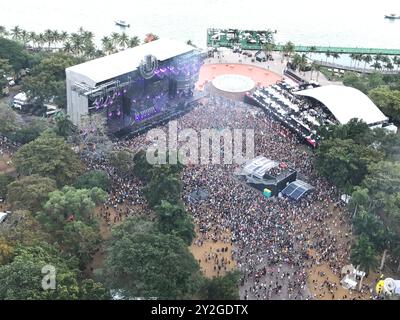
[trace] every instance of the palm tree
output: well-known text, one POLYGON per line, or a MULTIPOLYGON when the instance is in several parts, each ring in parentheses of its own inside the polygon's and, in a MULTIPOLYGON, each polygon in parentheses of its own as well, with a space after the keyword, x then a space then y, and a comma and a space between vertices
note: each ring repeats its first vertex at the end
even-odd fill
POLYGON ((22 41, 24 45, 25 47, 27 43, 28 43, 29 39, 29 34, 26 30, 22 30, 21 32, 21 36, 20 36, 22 41))
POLYGON ((377 70, 378 68, 378 70, 382 69, 382 65, 377 61, 375 61, 375 63, 371 66, 375 69, 373 70, 377 70))
POLYGON ((391 71, 394 69, 394 66, 390 60, 385 64, 385 66, 386 70, 391 71))
POLYGON ((268 57, 270 56, 271 52, 275 50, 276 46, 275 44, 271 42, 272 43, 268 43, 263 47, 265 56, 268 57))
POLYGON ((351 60, 350 65, 351 68, 353 61, 355 61, 357 56, 357 55, 353 53, 349 55, 349 56, 351 60))
POLYGON ((52 33, 52 37, 53 43, 57 44, 57 43, 61 41, 60 38, 60 34, 57 30, 53 30, 52 33))
POLYGON ((68 32, 64 31, 63 30, 60 34, 60 38, 59 36, 61 42, 64 43, 68 40, 69 36, 68 32))
POLYGON ((358 238, 355 244, 352 249, 351 260, 354 265, 360 265, 364 269, 367 274, 369 273, 370 269, 376 268, 378 265, 377 254, 373 245, 369 240, 366 235, 362 234, 358 238))
POLYGON ((37 41, 37 34, 34 32, 29 32, 28 38, 29 36, 29 40, 31 43, 33 48, 34 48, 37 41))
POLYGON ((335 53, 332 54, 332 63, 334 63, 334 60, 338 59, 339 57, 340 59, 340 55, 339 54, 335 52, 335 53))
POLYGON ((140 44, 140 40, 137 36, 133 36, 135 37, 130 38, 128 43, 128 47, 131 48, 138 46, 140 44))
POLYGON ((65 41, 63 49, 64 52, 69 53, 73 53, 73 48, 72 43, 68 40, 66 41, 65 41))
POLYGON ((290 40, 289 42, 287 42, 284 46, 283 50, 284 54, 287 54, 289 58, 290 59, 292 55, 295 51, 295 47, 294 42, 293 44, 290 40))
POLYGON ((326 56, 326 63, 328 59, 331 55, 331 53, 329 49, 325 54, 326 56))
POLYGON ((48 43, 48 47, 50 50, 51 45, 53 42, 53 34, 52 30, 48 29, 47 28, 44 32, 44 36, 46 41, 48 43))
POLYGON ((111 54, 115 52, 115 47, 112 40, 111 39, 107 37, 103 37, 102 40, 102 47, 105 54, 111 54))
POLYGON ((355 58, 357 62, 357 67, 356 65, 357 69, 359 67, 359 63, 363 60, 363 54, 356 54, 356 58, 355 58))
POLYGON ((382 58, 382 55, 380 54, 378 54, 374 56, 373 59, 375 62, 376 63, 380 62, 382 58))
POLYGON ((120 34, 116 32, 113 32, 111 35, 111 39, 114 45, 117 46, 119 44, 120 34))
POLYGON ((294 54, 291 60, 291 64, 292 64, 295 70, 301 67, 302 59, 302 57, 297 53, 295 54, 294 54))
POLYGON ((108 36, 104 36, 101 40, 102 45, 103 47, 110 42, 111 42, 111 40, 108 36))
POLYGON ((39 47, 42 48, 44 47, 42 46, 46 43, 46 39, 44 34, 42 33, 41 33, 37 36, 37 40, 36 40, 38 44, 39 47))
POLYGON ((84 34, 83 32, 82 36, 86 41, 93 42, 94 37, 95 37, 93 32, 89 31, 84 31, 84 34))
POLYGON ((118 44, 123 48, 124 48, 128 45, 129 41, 129 36, 124 32, 120 35, 119 39, 119 43, 118 44))
POLYGON ((78 54, 82 54, 83 48, 84 50, 84 45, 83 41, 82 36, 76 33, 72 33, 70 39, 74 53, 78 54))
POLYGON ((321 65, 319 64, 315 64, 314 69, 317 73, 317 76, 316 80, 318 83, 321 67, 321 65))
POLYGON ((368 65, 372 62, 372 58, 371 55, 367 55, 369 54, 365 55, 363 58, 364 64, 364 70, 366 69, 367 63, 368 65))
POLYGON ((14 28, 10 30, 10 34, 11 34, 13 40, 19 40, 21 35, 21 31, 22 31, 19 26, 15 26, 14 28))

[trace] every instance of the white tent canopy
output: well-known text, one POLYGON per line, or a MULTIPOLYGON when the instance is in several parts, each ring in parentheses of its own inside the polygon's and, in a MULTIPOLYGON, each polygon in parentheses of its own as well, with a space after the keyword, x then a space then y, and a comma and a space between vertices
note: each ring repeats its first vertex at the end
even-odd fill
POLYGON ((372 101, 365 94, 358 90, 350 87, 335 85, 328 85, 320 87, 296 92, 293 93, 303 96, 311 97, 319 101, 327 107, 340 124, 347 124, 351 119, 356 118, 362 120, 368 124, 372 124, 389 121, 388 119, 372 101))

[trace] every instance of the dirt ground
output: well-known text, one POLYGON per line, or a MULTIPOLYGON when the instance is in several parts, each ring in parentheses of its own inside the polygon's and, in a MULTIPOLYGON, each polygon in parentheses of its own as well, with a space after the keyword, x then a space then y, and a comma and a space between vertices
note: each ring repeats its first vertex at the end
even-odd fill
MULTIPOLYGON (((220 275, 220 276, 232 270, 236 267, 236 263, 232 259, 232 247, 230 243, 224 243, 223 241, 219 241, 215 242, 211 239, 203 242, 201 246, 196 245, 196 241, 199 238, 196 238, 193 243, 189 248, 196 260, 199 262, 201 270, 206 277, 211 278, 220 275), (226 271, 223 267, 218 273, 218 268, 214 269, 216 265, 214 258, 211 258, 211 260, 207 259, 210 256, 216 257, 221 261, 222 257, 227 262, 226 267, 226 271), (227 252, 221 250, 226 248, 228 248, 227 252)), ((225 235, 230 238, 230 233, 226 233, 225 235)))
POLYGON ((363 292, 347 290, 341 286, 339 277, 335 274, 332 271, 326 263, 314 267, 309 271, 308 282, 308 286, 311 292, 317 300, 350 300, 354 299, 359 300, 371 300, 371 292, 365 287, 367 286, 369 287, 374 284, 376 279, 378 275, 376 274, 370 273, 367 278, 364 278, 363 283, 364 288, 363 292), (329 282, 333 286, 329 287, 325 281, 329 282))

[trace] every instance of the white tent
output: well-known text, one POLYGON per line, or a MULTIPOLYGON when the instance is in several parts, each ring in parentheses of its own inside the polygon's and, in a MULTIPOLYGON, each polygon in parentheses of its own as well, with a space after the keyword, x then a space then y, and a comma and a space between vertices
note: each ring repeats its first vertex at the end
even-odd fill
POLYGON ((304 96, 311 97, 319 101, 326 106, 333 115, 339 122, 341 124, 347 124, 351 119, 356 118, 362 120, 369 125, 386 122, 389 120, 370 99, 370 98, 360 91, 350 87, 335 85, 328 85, 321 87, 294 92, 294 94, 304 96))

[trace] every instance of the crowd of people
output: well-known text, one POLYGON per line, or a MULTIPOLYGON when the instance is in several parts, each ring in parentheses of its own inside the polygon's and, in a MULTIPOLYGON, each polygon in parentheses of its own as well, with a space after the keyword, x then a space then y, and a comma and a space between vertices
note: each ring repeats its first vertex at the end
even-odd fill
MULTIPOLYGON (((316 174, 313 162, 313 153, 299 142, 295 136, 283 132, 280 124, 264 114, 261 110, 243 103, 216 96, 210 96, 191 111, 178 119, 178 130, 190 128, 199 132, 203 129, 255 129, 255 156, 262 155, 275 161, 287 163, 298 171, 305 180, 314 186, 315 190, 297 202, 281 197, 268 199, 260 192, 238 180, 235 175, 239 165, 192 164, 184 167, 181 177, 183 186, 182 197, 188 212, 193 216, 198 232, 194 245, 201 246, 209 240, 232 247, 231 256, 222 258, 217 254, 210 254, 203 258, 207 263, 214 263, 214 270, 222 275, 229 265, 235 264, 241 272, 240 287, 240 295, 242 299, 308 299, 321 298, 314 290, 327 291, 334 297, 338 286, 326 280, 321 287, 308 283, 309 275, 313 267, 325 264, 340 278, 341 267, 348 264, 350 241, 350 214, 344 209, 337 206, 339 195, 335 188, 316 174), (190 193, 200 189, 206 190, 208 195, 206 199, 195 201, 188 201, 190 193)), ((110 227, 131 215, 146 215, 154 219, 155 216, 148 207, 142 192, 143 184, 139 179, 131 176, 124 177, 119 174, 106 157, 88 158, 82 158, 88 169, 97 169, 106 171, 111 179, 111 187, 108 198, 97 213, 110 227)), ((145 149, 149 142, 144 134, 128 140, 120 140, 113 143, 113 150, 130 149, 134 152, 145 149)), ((14 148, 3 137, 0 141, 0 153, 12 154, 14 148)))
MULTIPOLYGON (((317 298, 319 294, 312 293, 307 282, 309 271, 315 266, 326 264, 339 278, 341 268, 348 263, 348 254, 350 245, 349 214, 337 206, 339 195, 336 189, 326 181, 317 176, 314 168, 312 152, 299 142, 295 136, 283 132, 280 124, 267 116, 259 109, 218 96, 211 96, 190 112, 178 119, 178 131, 189 128, 194 129, 199 132, 203 129, 255 129, 255 156, 261 155, 279 162, 289 163, 293 167, 314 186, 315 190, 297 202, 284 198, 267 199, 258 191, 239 181, 235 176, 238 165, 192 164, 184 167, 182 175, 183 188, 182 197, 188 211, 193 217, 199 232, 194 244, 200 246, 208 240, 233 246, 231 258, 222 261, 214 254, 204 257, 207 263, 215 261, 214 269, 223 272, 226 265, 233 263, 242 271, 240 294, 243 299, 310 299, 317 298), (198 201, 188 201, 189 194, 198 189, 207 190, 208 198, 198 201)), ((130 177, 120 177, 107 159, 87 162, 88 168, 106 170, 112 179, 112 186, 109 196, 100 213, 110 226, 128 216, 134 214, 152 215, 141 192, 143 185, 138 179, 130 177)), ((118 150, 128 148, 134 152, 147 147, 146 134, 127 140, 122 140, 114 143, 114 149, 118 150)), ((325 288, 334 291, 335 285, 327 281, 321 290, 325 288)))

